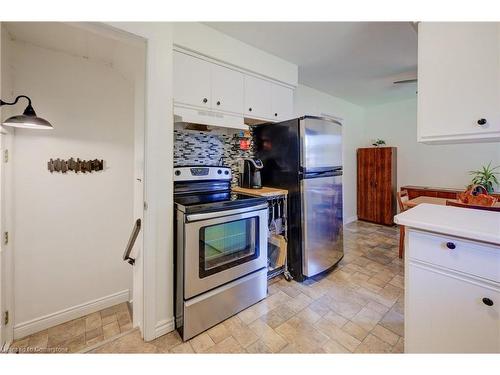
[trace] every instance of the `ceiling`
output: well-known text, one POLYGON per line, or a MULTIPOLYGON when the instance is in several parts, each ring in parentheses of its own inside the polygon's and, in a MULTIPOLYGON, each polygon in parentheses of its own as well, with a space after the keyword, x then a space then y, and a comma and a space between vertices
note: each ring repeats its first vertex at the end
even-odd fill
POLYGON ((88 23, 39 22, 2 22, 10 37, 13 41, 28 43, 40 47, 101 63, 116 69, 127 78, 131 79, 144 68, 143 62, 145 58, 145 43, 141 40, 122 35, 116 32, 88 23))
POLYGON ((416 77, 417 63, 417 35, 412 23, 408 22, 210 22, 205 24, 218 30, 232 37, 298 65, 300 83, 341 98, 362 106, 368 106, 414 97, 416 96, 416 83, 394 85, 393 81, 416 77))

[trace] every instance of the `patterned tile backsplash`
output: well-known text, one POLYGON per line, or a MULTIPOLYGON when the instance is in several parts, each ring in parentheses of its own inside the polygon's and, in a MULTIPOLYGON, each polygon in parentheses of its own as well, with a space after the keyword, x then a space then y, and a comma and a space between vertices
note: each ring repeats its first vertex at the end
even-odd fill
POLYGON ((242 158, 253 156, 253 141, 248 151, 240 150, 239 143, 240 138, 237 134, 233 135, 219 134, 213 134, 206 132, 176 129, 174 132, 174 166, 189 165, 218 165, 220 159, 222 156, 225 165, 231 168, 233 177, 232 182, 233 186, 236 186, 238 182, 238 160, 242 158))

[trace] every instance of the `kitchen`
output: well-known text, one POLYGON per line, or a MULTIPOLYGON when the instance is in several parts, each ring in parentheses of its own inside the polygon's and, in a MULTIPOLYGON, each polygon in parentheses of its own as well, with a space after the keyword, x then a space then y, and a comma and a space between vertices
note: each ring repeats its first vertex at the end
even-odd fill
MULTIPOLYGON (((232 164, 233 176, 239 174, 238 187, 233 187, 233 192, 249 194, 253 196, 268 195, 270 188, 285 189, 290 195, 287 199, 287 212, 280 220, 285 219, 287 228, 286 242, 287 250, 286 262, 283 266, 287 281, 291 278, 299 282, 308 282, 312 285, 330 272, 344 256, 342 227, 349 233, 349 221, 343 213, 342 184, 342 136, 343 124, 333 116, 319 117, 304 115, 296 120, 278 121, 281 114, 287 113, 286 109, 279 108, 277 103, 287 103, 286 88, 279 88, 284 95, 280 100, 276 82, 267 83, 262 81, 257 83, 254 77, 245 76, 239 80, 234 77, 229 81, 233 83, 240 82, 240 87, 232 92, 242 92, 243 96, 238 102, 243 122, 252 125, 250 135, 244 133, 234 136, 232 150, 244 149, 248 142, 254 146, 254 160, 247 155, 226 155, 232 164), (256 97, 269 99, 258 106, 256 97), (264 124, 274 116, 278 118, 270 125, 264 124), (260 95, 256 95, 252 91, 255 87, 259 88, 260 95), (319 202, 313 202, 319 196, 319 202), (324 221, 327 226, 322 229, 324 221), (340 220, 341 226, 336 225, 340 220)), ((328 301, 329 306, 335 312, 342 311, 339 325, 345 330, 346 336, 338 332, 330 333, 330 338, 341 345, 343 349, 361 351, 386 351, 400 350, 403 345, 403 309, 402 292, 404 277, 403 264, 400 260, 403 256, 405 247, 411 248, 413 244, 405 243, 404 226, 400 224, 400 234, 398 248, 398 258, 393 257, 390 251, 394 235, 389 228, 374 228, 367 225, 371 230, 386 237, 384 245, 377 243, 374 250, 362 255, 362 259, 355 259, 353 264, 341 265, 327 279, 351 268, 354 270, 354 278, 357 291, 354 303, 360 302, 360 308, 351 306, 345 311, 337 305, 337 301, 328 301), (389 308, 370 309, 366 307, 371 297, 375 303, 379 299, 387 303, 389 308), (390 344, 383 340, 388 336, 393 338, 390 344), (374 267, 363 269, 359 267, 374 267)), ((385 147, 385 142, 380 146, 376 143, 375 148, 357 150, 358 156, 358 175, 357 202, 358 218, 366 221, 387 225, 393 225, 397 206, 397 187, 401 185, 401 192, 411 188, 397 183, 398 157, 395 147, 385 160, 380 152, 392 149, 385 147), (365 178, 370 185, 373 178, 369 177, 371 165, 382 175, 376 178, 374 185, 363 190, 365 178), (371 161, 363 159, 361 155, 364 150, 374 155, 371 161), (363 211, 365 205, 372 206, 373 217, 363 211)), ((458 338, 440 341, 432 335, 432 329, 424 334, 422 328, 412 328, 412 325, 426 325, 421 320, 424 311, 414 312, 413 303, 406 315, 406 329, 411 332, 409 347, 409 352, 433 350, 440 351, 498 351, 498 322, 494 312, 484 306, 493 307, 491 298, 485 296, 482 305, 470 309, 478 310, 477 314, 487 314, 479 319, 484 321, 484 332, 475 334, 463 332, 463 336, 456 334, 458 338), (469 338, 468 345, 464 341, 465 337, 469 338), (477 340, 469 339, 477 336, 477 340), (489 340, 483 340, 488 335, 489 340)), ((176 88, 174 84, 174 105, 179 101, 182 108, 179 112, 180 121, 176 123, 189 129, 190 123, 204 124, 207 128, 218 123, 215 118, 206 120, 201 116, 215 116, 208 111, 198 111, 196 116, 191 115, 185 107, 186 103, 191 99, 190 106, 199 107, 195 100, 200 100, 212 110, 218 111, 224 100, 223 91, 215 85, 225 80, 218 81, 218 75, 206 67, 212 73, 205 73, 205 79, 210 76, 212 98, 208 99, 201 94, 196 93, 194 98, 185 98, 186 77, 192 78, 203 68, 193 68, 181 54, 186 51, 179 49, 174 52, 174 77, 179 80, 181 95, 176 98, 176 88), (178 60, 185 59, 176 66, 176 55, 178 60)), ((413 25, 406 25, 409 31, 414 27, 421 27, 422 38, 432 35, 438 30, 453 29, 447 35, 447 42, 472 33, 491 33, 494 26, 477 26, 477 31, 471 26, 459 25, 421 25, 417 26, 413 25)), ((430 39, 427 53, 424 43, 419 50, 420 68, 426 69, 426 58, 430 64, 436 64, 437 54, 432 48, 442 42, 430 39)), ((482 293, 492 294, 490 281, 498 278, 498 262, 494 254, 494 244, 492 250, 486 250, 491 262, 492 271, 481 279, 486 288, 482 293)), ((470 139, 498 140, 498 132, 494 129, 483 132, 472 127, 468 134, 458 136, 459 141, 470 139)), ((427 143, 453 143, 455 136, 447 136, 446 129, 443 136, 425 135, 426 128, 419 125, 419 139, 427 143)), ((407 222, 404 217, 425 209, 425 205, 416 210, 410 210, 400 217, 396 217, 396 222, 420 229, 429 229, 426 225, 422 227, 411 221, 407 222)), ((421 187, 410 190, 415 197, 414 207, 419 204, 418 197, 433 196, 431 187, 421 187)), ((197 331, 204 331, 211 326, 227 318, 244 307, 234 305, 235 311, 225 313, 219 308, 221 316, 197 331)), ((448 235, 464 237, 457 222, 453 231, 433 227, 429 230, 448 235)), ((244 35, 245 27, 232 24, 215 26, 238 35, 244 35)), ((447 105, 434 98, 430 105, 424 102, 424 95, 418 113, 425 111, 437 112, 434 108, 427 106, 447 105)), ((312 320, 305 323, 313 323, 309 330, 314 332, 316 325, 321 324, 323 317, 319 314, 306 308, 312 320)), ((498 230, 497 213, 484 213, 491 216, 491 230, 494 238, 485 242, 496 243, 495 234, 498 230)), ((314 351, 312 343, 306 338, 303 348, 297 341, 294 348, 280 349, 295 351, 314 351)), ((436 189, 452 202, 461 190, 459 189, 436 189)), ((431 216, 428 221, 436 215, 443 204, 447 204, 447 199, 436 202, 424 201, 433 204, 437 207, 428 208, 431 216)), ((180 309, 176 316, 184 316, 187 322, 190 318, 187 305, 191 307, 189 296, 184 301, 184 310, 180 309)), ((266 321, 267 308, 263 308, 250 315, 252 318, 259 317, 261 321, 266 321)), ((435 86, 434 82, 428 78, 419 83, 419 88, 425 92, 427 85, 435 86)), ((264 298, 264 288, 260 294, 245 303, 251 305, 264 298)), ((415 90, 414 83, 409 80, 397 80, 394 84, 410 85, 410 89, 415 90)), ((437 315, 438 306, 429 313, 427 320, 441 319, 437 315)), ((271 199, 270 222, 274 226, 275 204, 271 199)), ((179 331, 185 341, 195 334, 185 335, 182 322, 179 322, 179 331)), ((255 286, 237 287, 253 291, 257 290, 260 282, 256 281, 255 286)), ((466 266, 446 265, 453 270, 457 267, 463 271, 470 272, 466 266)), ((498 156, 497 143, 493 143, 491 156, 498 156)), ((450 333, 458 328, 458 323, 452 322, 448 328, 450 333)), ((177 255, 187 254, 190 249, 186 245, 177 255)), ((189 276, 184 275, 184 286, 190 285, 189 276)), ((254 203, 262 210, 264 200, 254 203)), ((229 280, 225 280, 224 288, 230 288, 229 280)), ((197 316, 192 318, 198 325, 201 319, 197 316)), ((211 342, 209 329, 205 341, 211 342)), ((188 145, 183 144, 180 149, 184 150, 189 149, 188 145)), ((202 336, 193 339, 193 347, 202 336)), ((458 209, 457 215, 469 213, 458 209)), ((258 303, 249 310, 259 310, 258 303)), ((447 50, 440 53, 449 56, 451 52, 447 50)), ((441 72, 442 80, 450 79, 441 72)), ((188 218, 182 218, 179 222, 189 222, 188 218)), ((178 232, 178 236, 186 238, 186 234, 178 232)), ((419 121, 424 121, 425 117, 420 114, 419 121)), ((227 220, 231 221, 236 219, 228 215, 227 220)), ((482 238, 483 234, 468 239, 482 238)), ((250 292, 245 293, 240 291, 235 293, 242 293, 248 297, 250 292)), ((449 304, 460 303, 450 299, 449 304)), ((407 270, 406 277, 413 277, 411 270, 409 276, 407 270)), ((472 218, 468 220, 479 220, 479 216, 472 218)), ((247 316, 244 311, 237 316, 247 316)), ((363 222, 356 222, 363 229, 363 222)), ((226 289, 220 293, 232 293, 226 289)), ((450 123, 442 118, 441 123, 450 123)), ((464 53, 459 49, 453 53, 464 53)), ((200 63, 192 59, 191 64, 200 63)), ((410 293, 420 293, 420 289, 414 291, 410 293)), ((216 293, 216 289, 211 289, 211 293, 216 293)), ((464 173, 462 164, 460 173, 464 173)), ((238 97, 233 93, 232 99, 238 97)), ((445 146, 438 151, 442 153, 445 146)), ((442 93, 441 97, 448 98, 442 93)), ((191 57, 196 57, 190 52, 191 57)), ((288 288, 285 284, 284 291, 288 288)), ((197 82, 202 78, 198 77, 197 82)), ((193 242, 192 246, 197 247, 193 242)), ((211 68, 217 70, 221 68, 211 68)))
MULTIPOLYGON (((392 225, 397 209, 397 191, 411 190, 408 202, 444 189, 432 188, 439 185, 462 193, 469 182, 468 170, 477 169, 491 161, 493 167, 500 163, 499 131, 495 113, 474 114, 474 123, 486 117, 488 126, 467 129, 461 113, 450 119, 432 106, 451 107, 456 105, 443 99, 445 83, 436 88, 432 83, 439 77, 454 82, 459 71, 474 65, 464 58, 455 70, 438 71, 436 59, 466 53, 455 46, 457 35, 494 41, 492 27, 399 22, 374 24, 352 23, 323 25, 210 23, 178 23, 173 26, 172 63, 172 143, 163 162, 169 164, 160 174, 173 205, 166 205, 175 216, 172 233, 165 235, 172 272, 161 276, 166 299, 162 298, 153 336, 143 341, 138 331, 93 349, 98 352, 159 351, 169 352, 306 353, 498 352, 498 261, 498 212, 420 204, 395 217, 395 222, 406 228, 405 242, 400 243, 400 228, 392 225), (342 30, 354 41, 363 40, 368 63, 356 69, 377 69, 368 56, 376 56, 383 48, 388 60, 397 60, 397 66, 383 81, 365 86, 360 94, 342 80, 343 73, 308 70, 306 57, 319 52, 305 42, 285 49, 284 36, 305 34, 334 35, 342 30), (435 279, 446 283, 450 274, 482 285, 470 293, 492 292, 469 313, 484 314, 481 335, 471 329, 441 342, 435 338, 425 321, 441 322, 446 311, 432 308, 430 313, 411 300, 422 301, 420 285, 428 290, 427 278, 411 271, 432 264, 446 275, 435 279), (470 259, 476 270, 445 260, 415 258, 412 249, 422 230, 440 233, 439 240, 461 248, 470 243, 488 260, 470 259), (358 164, 359 149, 381 150, 394 147, 398 149, 384 165, 390 171, 380 182, 387 185, 388 200, 376 198, 380 189, 360 194, 359 172, 379 160, 358 164), (378 225, 377 219, 361 217, 360 210, 366 199, 376 200, 389 214, 389 225, 378 225), (437 56, 434 27, 443 27, 442 34, 453 47, 437 56), (324 76, 331 76, 348 101, 324 91, 332 90, 324 76), (438 224, 449 213, 457 218, 451 230, 438 224), (417 37, 419 41, 418 60, 418 98, 415 82, 392 83, 416 79, 417 37), (275 35, 270 54, 265 35, 275 35), (388 146, 370 146, 381 138, 388 146), (483 224, 462 228, 463 221, 483 224), (445 27, 456 27, 455 32, 445 33, 445 27), (489 340, 478 343, 487 331, 489 340), (377 44, 377 51, 370 50, 369 43, 377 44), (428 312, 426 321, 418 318, 428 312), (440 113, 437 119, 428 116, 440 113)), ((469 84, 474 85, 482 73, 482 86, 491 89, 491 77, 496 67, 480 67, 469 84)), ((339 65, 341 58, 331 48, 329 65, 339 65)), ((457 101, 471 100, 462 91, 457 101)), ((428 300, 437 305, 442 294, 428 300)), ((447 329, 456 333, 456 325, 450 323, 447 329)), ((469 320, 466 316, 458 323, 463 327, 469 320)), ((472 55, 487 53, 481 49, 472 55)), ((460 295, 449 301, 455 304, 460 295)))

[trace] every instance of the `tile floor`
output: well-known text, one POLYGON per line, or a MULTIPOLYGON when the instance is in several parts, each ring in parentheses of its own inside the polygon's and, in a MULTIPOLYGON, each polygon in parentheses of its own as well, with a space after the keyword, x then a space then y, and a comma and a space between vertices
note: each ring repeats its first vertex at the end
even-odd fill
POLYGON ((132 330, 132 325, 130 309, 128 303, 122 303, 65 323, 50 328, 15 341, 11 347, 11 352, 22 353, 71 353, 83 351, 93 347, 97 344, 120 334, 132 330))
POLYGON ((300 283, 278 279, 270 285, 268 297, 264 300, 192 339, 184 343, 175 331, 147 343, 143 342, 137 329, 92 351, 98 353, 136 353, 140 352, 185 353, 402 353, 404 344, 403 319, 403 294, 404 270, 402 261, 398 257, 398 229, 361 222, 355 222, 345 227, 345 256, 337 268, 330 274, 300 283))

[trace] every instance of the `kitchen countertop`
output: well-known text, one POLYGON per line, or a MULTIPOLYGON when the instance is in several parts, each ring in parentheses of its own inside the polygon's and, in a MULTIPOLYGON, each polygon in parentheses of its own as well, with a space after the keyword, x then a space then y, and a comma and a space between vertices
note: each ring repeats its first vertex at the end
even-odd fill
POLYGON ((498 212, 470 209, 450 206, 446 206, 424 203, 417 206, 395 216, 394 221, 399 224, 412 228, 474 240, 500 245, 500 213, 498 212))
POLYGON ((244 194, 251 195, 266 197, 273 197, 287 195, 289 192, 285 189, 281 189, 263 186, 261 189, 256 189, 237 187, 232 188, 232 191, 235 192, 244 194))

